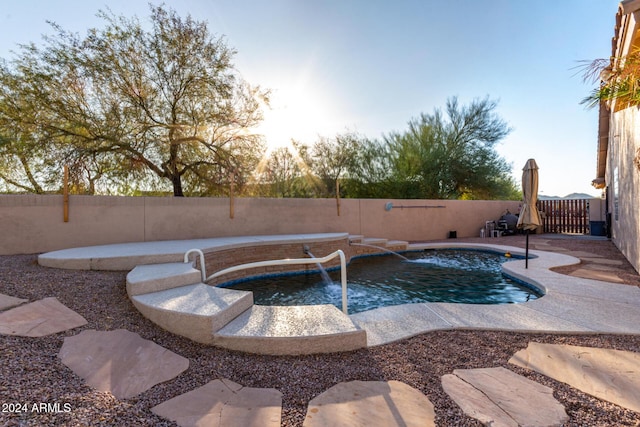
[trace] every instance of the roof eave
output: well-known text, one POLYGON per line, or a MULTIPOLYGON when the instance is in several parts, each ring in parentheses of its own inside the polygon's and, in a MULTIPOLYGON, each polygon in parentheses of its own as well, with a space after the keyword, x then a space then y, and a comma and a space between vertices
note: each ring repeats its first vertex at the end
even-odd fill
POLYGON ((625 0, 620 3, 620 7, 623 15, 627 15, 635 12, 639 10, 640 10, 640 0, 625 0))

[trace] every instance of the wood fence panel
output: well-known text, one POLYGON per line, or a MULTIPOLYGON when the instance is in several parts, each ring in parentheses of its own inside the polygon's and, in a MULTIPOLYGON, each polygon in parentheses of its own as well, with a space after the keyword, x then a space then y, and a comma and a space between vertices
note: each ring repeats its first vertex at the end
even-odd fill
POLYGON ((573 199, 569 200, 557 199, 552 200, 538 200, 537 206, 542 215, 543 223, 543 229, 545 233, 558 233, 589 234, 589 199, 573 199))

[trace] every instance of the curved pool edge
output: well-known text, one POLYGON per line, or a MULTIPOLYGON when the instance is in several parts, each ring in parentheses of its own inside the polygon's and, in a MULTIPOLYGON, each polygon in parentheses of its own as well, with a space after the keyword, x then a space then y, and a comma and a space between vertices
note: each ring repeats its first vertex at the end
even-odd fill
MULTIPOLYGON (((298 306, 286 310, 289 314, 294 313, 296 325, 305 330, 301 335, 293 329, 287 337, 265 334, 266 330, 276 331, 288 329, 292 318, 278 315, 278 309, 255 310, 256 305, 221 329, 219 334, 205 337, 208 343, 216 345, 215 341, 227 348, 242 344, 238 350, 265 354, 265 340, 283 341, 271 354, 307 354, 305 349, 312 340, 324 345, 312 348, 313 352, 347 351, 389 343, 434 330, 461 329, 475 329, 526 332, 605 333, 640 334, 640 289, 634 286, 620 285, 563 275, 549 270, 554 267, 579 263, 579 259, 569 255, 531 250, 530 255, 537 257, 529 260, 529 268, 525 269, 525 260, 512 260, 502 265, 505 273, 534 285, 545 291, 545 296, 530 302, 516 304, 486 305, 443 303, 424 303, 380 308, 348 316, 334 307, 325 307, 321 318, 336 318, 334 334, 319 326, 317 308, 298 306), (347 333, 353 340, 335 345, 347 333), (264 318, 276 323, 265 324, 264 318)), ((123 269, 123 264, 115 264, 127 256, 132 257, 127 262, 143 260, 145 264, 158 261, 170 256, 172 263, 185 246, 228 247, 262 246, 285 241, 298 243, 309 238, 345 239, 346 233, 326 233, 328 234, 262 236, 210 239, 197 243, 193 240, 137 243, 81 248, 43 255, 40 264, 46 266, 46 260, 58 261, 56 268, 123 269)), ((410 245, 408 250, 445 248, 476 249, 508 252, 520 255, 525 252, 522 248, 486 243, 447 242, 410 245)), ((190 285, 180 290, 197 296, 211 289, 202 283, 190 285)), ((190 304, 185 304, 183 312, 173 313, 189 320, 201 314, 191 312, 190 304)), ((206 313, 211 319, 202 317, 201 322, 208 329, 215 313, 206 313)), ((178 292, 158 289, 158 292, 178 292)))
MULTIPOLYGON (((640 301, 640 289, 632 286, 615 284, 565 275, 551 271, 551 268, 577 264, 581 260, 570 255, 534 250, 530 250, 531 257, 525 269, 525 260, 512 260, 503 264, 503 271, 509 275, 540 288, 545 295, 535 300, 516 304, 490 305, 476 304, 434 303, 409 304, 380 308, 350 315, 355 324, 367 332, 367 343, 368 347, 386 344, 431 331, 453 329, 476 329, 520 332, 575 333, 611 333, 640 334, 640 314, 636 308, 640 301)), ((524 255, 524 249, 510 246, 479 243, 452 243, 427 243, 410 245, 410 250, 436 249, 478 249, 524 255)))
MULTIPOLYGON (((526 263, 524 259, 512 259, 502 264, 503 273, 520 281, 527 283, 536 287, 546 295, 547 290, 544 282, 548 279, 548 275, 556 275, 565 276, 549 270, 553 268, 578 264, 581 262, 579 258, 565 254, 561 254, 536 250, 529 250, 528 268, 525 268, 526 263)), ((479 243, 426 243, 422 244, 410 244, 408 250, 443 249, 465 249, 484 250, 500 254, 510 253, 510 254, 524 257, 526 254, 524 249, 506 245, 499 245, 479 243)))

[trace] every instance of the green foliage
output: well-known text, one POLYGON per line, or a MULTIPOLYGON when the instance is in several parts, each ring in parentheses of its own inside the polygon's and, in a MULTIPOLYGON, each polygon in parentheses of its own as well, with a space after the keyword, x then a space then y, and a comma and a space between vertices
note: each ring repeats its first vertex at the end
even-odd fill
POLYGON ((380 144, 378 140, 371 140, 364 138, 360 138, 357 153, 342 181, 341 188, 341 192, 344 197, 358 198, 380 198, 395 197, 395 183, 389 173, 392 169, 392 165, 385 149, 384 145, 380 144))
POLYGON ((314 144, 310 151, 310 155, 306 158, 314 174, 322 181, 324 197, 336 197, 337 182, 342 178, 346 178, 349 171, 354 169, 359 159, 358 153, 360 152, 361 140, 357 134, 351 133, 338 135, 333 139, 321 138, 314 144))
POLYGON ((607 102, 616 101, 619 109, 640 105, 640 52, 634 52, 626 56, 620 57, 613 57, 609 59, 597 59, 593 61, 584 61, 576 68, 581 69, 584 81, 589 81, 594 83, 599 82, 598 87, 592 90, 590 94, 581 101, 581 104, 585 105, 589 108, 593 108, 597 106, 602 102, 607 102))
POLYGON ((255 174, 255 182, 249 191, 249 195, 275 197, 297 197, 304 198, 317 196, 321 185, 316 176, 312 174, 308 166, 301 157, 300 152, 302 147, 294 143, 291 147, 281 147, 271 152, 269 157, 264 158, 259 165, 255 174))
MULTIPOLYGON (((45 38, 45 45, 40 48, 33 44, 22 47, 20 56, 14 60, 11 67, 3 67, 0 85, 0 132, 17 147, 23 142, 8 133, 11 124, 23 134, 29 134, 33 144, 46 146, 44 157, 30 156, 31 163, 45 165, 38 170, 45 174, 55 174, 47 165, 65 163, 70 165, 73 177, 84 184, 88 192, 95 191, 96 182, 121 183, 131 180, 154 181, 150 174, 169 184, 176 196, 185 194, 219 194, 231 170, 235 172, 240 186, 244 184, 264 149, 260 136, 246 132, 262 119, 260 102, 268 102, 268 93, 242 82, 234 71, 231 60, 235 52, 226 46, 223 39, 211 37, 206 23, 180 17, 173 11, 151 5, 150 30, 145 30, 137 20, 99 12, 107 26, 101 29, 91 29, 84 39, 53 24, 55 34, 45 38)), ((14 147, 12 155, 20 150, 14 147)))
POLYGON ((509 174, 511 168, 495 149, 496 144, 510 132, 508 125, 494 113, 497 103, 488 99, 475 100, 468 106, 460 106, 456 98, 450 98, 446 106, 446 117, 437 108, 432 115, 422 114, 417 118, 410 121, 405 132, 394 132, 385 136, 381 147, 376 151, 384 158, 373 164, 382 166, 387 172, 386 176, 380 175, 380 167, 374 170, 381 191, 374 197, 446 199, 490 199, 512 197, 516 194, 515 184, 509 174))
POLYGON ((488 99, 476 100, 467 106, 460 106, 455 97, 446 102, 446 115, 439 110, 430 115, 423 114, 409 122, 407 131, 387 134, 382 141, 371 140, 354 133, 339 134, 334 138, 321 138, 311 147, 300 144, 295 145, 293 154, 286 148, 274 153, 268 162, 269 175, 262 175, 262 190, 267 190, 267 184, 278 191, 269 194, 281 197, 335 197, 336 182, 340 181, 340 196, 356 198, 495 199, 521 199, 515 180, 510 176, 511 168, 494 148, 510 131, 508 125, 494 113, 496 103, 488 99), (292 188, 302 188, 301 182, 306 183, 304 191, 295 192, 292 188))
POLYGON ((283 197, 335 197, 339 183, 340 197, 478 199, 517 198, 516 185, 509 176, 510 166, 496 153, 496 144, 510 132, 508 125, 495 114, 496 103, 486 98, 462 107, 454 97, 448 101, 444 112, 437 110, 410 120, 406 131, 390 133, 375 141, 349 131, 331 138, 322 137, 311 146, 294 142, 291 147, 275 150, 265 159, 263 137, 250 132, 262 119, 261 105, 268 104, 269 93, 242 80, 232 66, 234 51, 226 46, 224 39, 211 36, 206 23, 179 17, 174 11, 150 5, 149 27, 143 27, 137 19, 99 12, 105 27, 90 29, 84 38, 52 24, 54 33, 44 38, 43 46, 23 45, 11 63, 0 62, 0 179, 7 190, 40 193, 61 189, 62 165, 69 165, 72 192, 136 195, 165 194, 203 196, 226 195, 232 178, 236 194, 283 197))

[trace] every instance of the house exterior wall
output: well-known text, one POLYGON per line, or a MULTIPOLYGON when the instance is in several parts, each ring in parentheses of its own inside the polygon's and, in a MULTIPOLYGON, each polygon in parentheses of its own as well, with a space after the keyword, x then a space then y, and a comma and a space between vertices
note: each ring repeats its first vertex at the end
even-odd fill
MULTIPOLYGON (((633 162, 640 158, 640 107, 617 105, 615 99, 606 106, 601 105, 601 114, 604 107, 609 115, 606 148, 606 164, 604 176, 607 194, 607 211, 610 215, 609 226, 612 240, 637 271, 640 271, 640 252, 639 248, 640 236, 640 166, 633 162)), ((616 19, 616 25, 612 45, 611 59, 615 62, 636 50, 640 39, 640 0, 628 0, 620 3, 616 19)), ((611 66, 618 66, 617 62, 611 66)))
POLYGON ((640 236, 640 171, 634 162, 640 148, 640 110, 636 107, 630 107, 612 114, 610 124, 610 131, 609 148, 607 158, 607 186, 609 205, 609 211, 611 215, 611 232, 612 240, 638 272, 640 269, 640 252, 639 248, 640 236))
POLYGON ((234 236, 340 232, 394 240, 414 241, 444 239, 448 237, 450 231, 456 231, 458 237, 478 236, 486 220, 497 220, 507 209, 517 213, 521 202, 515 201, 407 200, 356 199, 340 199, 340 216, 334 199, 294 199, 238 198, 234 200, 234 216, 230 218, 229 198, 124 197, 106 196, 70 196, 68 222, 63 222, 63 195, 0 195, 0 255, 27 253, 38 253, 67 248, 117 243, 234 236), (389 210, 384 208, 390 203, 394 206, 389 210))

